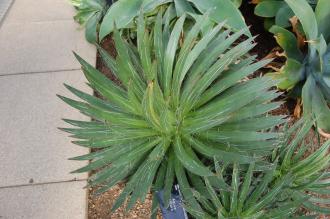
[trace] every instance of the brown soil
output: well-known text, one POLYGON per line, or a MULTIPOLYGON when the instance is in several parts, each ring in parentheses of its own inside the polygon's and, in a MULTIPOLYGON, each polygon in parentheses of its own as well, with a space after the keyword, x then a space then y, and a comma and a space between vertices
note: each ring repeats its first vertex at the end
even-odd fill
MULTIPOLYGON (((113 73, 106 67, 101 58, 99 53, 97 53, 96 68, 113 81, 115 81, 116 83, 120 83, 119 82, 113 73)), ((101 46, 104 49, 112 56, 115 57, 117 53, 116 52, 114 42, 111 38, 111 37, 108 36, 102 41, 101 46)))
POLYGON ((275 39, 271 33, 264 29, 263 20, 263 18, 259 17, 254 14, 254 5, 249 2, 251 1, 243 1, 243 3, 240 9, 244 17, 247 24, 250 28, 250 30, 253 36, 257 36, 256 41, 258 43, 256 47, 251 51, 251 53, 257 55, 259 59, 263 58, 273 50, 277 45, 275 39))
POLYGON ((135 219, 133 218, 140 219, 149 219, 151 213, 150 208, 151 210, 151 195, 149 194, 146 199, 145 203, 138 203, 134 208, 134 209, 128 212, 125 212, 125 205, 114 212, 111 212, 111 207, 114 203, 114 202, 121 192, 123 188, 123 185, 115 185, 112 189, 101 195, 97 197, 92 195, 96 188, 89 190, 88 209, 88 219, 135 219))

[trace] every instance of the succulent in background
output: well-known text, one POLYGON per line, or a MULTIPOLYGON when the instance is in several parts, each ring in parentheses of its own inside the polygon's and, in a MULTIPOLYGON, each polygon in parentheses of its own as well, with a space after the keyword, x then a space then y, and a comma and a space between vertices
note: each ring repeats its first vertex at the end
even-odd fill
MULTIPOLYGON (((115 28, 114 39, 118 55, 116 60, 100 48, 100 53, 108 66, 121 82, 120 86, 114 83, 93 67, 77 56, 90 86, 105 99, 98 98, 66 85, 69 90, 84 101, 79 101, 59 96, 68 104, 94 119, 94 121, 88 122, 65 120, 76 128, 63 128, 78 140, 73 143, 86 147, 100 150, 72 159, 76 160, 91 160, 90 164, 76 171, 77 173, 95 170, 100 170, 89 178, 89 186, 101 185, 98 194, 106 191, 121 181, 127 182, 123 191, 112 208, 117 209, 128 198, 128 210, 139 200, 143 202, 147 192, 164 188, 164 199, 168 203, 172 187, 175 182, 179 184, 185 200, 196 209, 201 209, 191 192, 188 176, 211 176, 215 174, 209 167, 215 158, 225 163, 247 164, 253 162, 258 166, 265 166, 264 156, 271 153, 277 144, 279 134, 267 131, 275 126, 284 122, 283 116, 272 116, 266 114, 281 104, 271 101, 279 95, 276 91, 270 89, 276 82, 269 77, 265 77, 246 80, 246 77, 267 64, 270 60, 256 61, 246 54, 255 46, 253 38, 238 41, 248 30, 247 28, 234 33, 224 27, 225 23, 221 23, 215 26, 206 35, 202 36, 202 28, 208 21, 206 16, 199 18, 186 35, 182 35, 186 17, 182 15, 172 27, 168 16, 158 13, 153 29, 146 28, 144 19, 140 15, 137 30, 137 46, 124 40, 115 28)), ((154 199, 154 210, 157 206, 157 200, 154 199)))
POLYGON ((99 25, 108 8, 107 1, 105 0, 71 0, 71 4, 76 7, 77 13, 74 17, 75 21, 86 28, 85 32, 85 36, 88 42, 92 43, 96 43, 98 40, 98 31, 99 25))
MULTIPOLYGON (((135 34, 136 28, 135 18, 138 17, 141 12, 146 16, 147 25, 151 23, 153 25, 156 19, 156 15, 160 10, 167 11, 167 15, 171 20, 175 18, 177 19, 184 14, 188 14, 192 24, 193 22, 208 11, 211 19, 210 22, 205 24, 203 28, 206 33, 212 27, 214 23, 219 23, 225 20, 227 20, 226 24, 230 26, 234 30, 238 30, 246 27, 244 19, 238 8, 241 4, 241 0, 180 0, 118 0, 110 7, 105 16, 100 28, 100 39, 102 40, 104 37, 113 32, 115 24, 117 29, 127 29, 135 34)), ((250 34, 247 30, 246 34, 250 34)))
POLYGON ((283 81, 277 86, 282 89, 290 90, 294 93, 301 95, 303 103, 304 114, 313 115, 316 119, 318 128, 326 132, 330 132, 330 110, 329 108, 330 100, 330 29, 327 24, 330 19, 330 9, 328 0, 319 0, 314 14, 313 10, 305 0, 285 0, 299 19, 306 35, 308 46, 308 51, 303 51, 299 49, 297 39, 294 34, 287 30, 278 26, 274 26, 269 30, 275 34, 276 39, 280 46, 284 49, 287 60, 285 66, 281 69, 279 73, 274 74, 274 77, 283 81))
MULTIPOLYGON (((264 25, 266 29, 268 29, 272 26, 275 25, 279 26, 283 28, 287 28, 291 26, 291 24, 290 19, 295 15, 291 8, 290 7, 285 1, 286 0, 253 0, 252 2, 256 4, 257 4, 255 8, 255 14, 258 16, 263 17, 265 18, 264 25)), ((314 9, 317 3, 317 0, 307 0, 307 2, 311 5, 314 9)))
POLYGON ((240 165, 236 164, 220 166, 216 164, 215 169, 217 176, 209 177, 204 177, 204 183, 200 184, 194 194, 203 208, 202 212, 187 206, 188 211, 196 218, 210 219, 215 218, 240 218, 245 219, 252 218, 256 219, 311 218, 319 218, 320 214, 330 214, 329 199, 325 196, 330 194, 330 174, 327 170, 330 159, 329 149, 330 145, 330 141, 327 142, 313 152, 305 154, 311 149, 318 145, 312 141, 308 142, 305 139, 311 128, 312 122, 307 122, 304 124, 300 121, 287 131, 287 134, 269 159, 270 166, 266 169, 262 170, 256 167, 254 162, 248 165, 240 165), (311 214, 307 217, 300 207, 310 210, 311 214))

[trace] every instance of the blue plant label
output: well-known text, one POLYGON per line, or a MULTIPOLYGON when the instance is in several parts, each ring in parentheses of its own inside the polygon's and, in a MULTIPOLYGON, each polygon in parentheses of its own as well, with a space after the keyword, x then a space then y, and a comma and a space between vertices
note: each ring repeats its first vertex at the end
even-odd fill
POLYGON ((166 219, 188 219, 187 213, 186 212, 183 206, 181 193, 180 192, 179 185, 175 185, 173 188, 171 195, 171 197, 169 202, 169 206, 167 209, 164 203, 164 191, 162 190, 157 192, 157 196, 159 201, 162 214, 163 218, 166 219))

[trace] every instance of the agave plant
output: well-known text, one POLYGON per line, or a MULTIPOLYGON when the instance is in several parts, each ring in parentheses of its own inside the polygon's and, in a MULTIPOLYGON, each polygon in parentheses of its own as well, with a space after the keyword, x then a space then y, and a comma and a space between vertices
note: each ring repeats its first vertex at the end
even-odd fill
POLYGON ((239 218, 243 219, 252 218, 274 219, 293 218, 318 218, 317 213, 326 214, 330 214, 329 199, 321 197, 330 194, 329 183, 330 174, 327 170, 330 159, 329 149, 330 145, 330 141, 327 142, 314 152, 308 155, 305 154, 310 148, 315 146, 312 141, 308 143, 304 140, 311 127, 312 123, 308 122, 301 126, 301 121, 285 132, 288 133, 269 159, 270 165, 269 169, 261 170, 252 163, 248 165, 216 165, 215 170, 218 175, 212 178, 208 177, 204 177, 204 183, 201 183, 194 193, 203 208, 202 212, 187 206, 188 211, 196 218, 239 218), (304 217, 298 217, 305 215, 301 210, 301 206, 317 214, 304 217), (215 180, 213 178, 217 178, 218 184, 214 184, 215 180), (300 127, 298 132, 295 130, 300 127))
MULTIPOLYGON (((283 116, 273 116, 265 114, 278 107, 281 103, 269 102, 279 95, 276 91, 270 89, 275 83, 273 79, 267 77, 245 80, 248 75, 267 64, 269 60, 254 62, 255 57, 247 56, 248 51, 255 46, 252 38, 237 42, 248 29, 233 33, 224 27, 224 23, 217 24, 206 36, 200 37, 203 25, 209 22, 206 16, 198 20, 186 35, 182 35, 186 16, 181 16, 171 29, 169 18, 159 13, 155 25, 152 29, 146 28, 144 17, 139 16, 137 35, 137 47, 121 38, 118 30, 114 30, 114 39, 118 55, 116 60, 100 48, 100 52, 105 62, 120 81, 120 85, 114 83, 77 55, 90 86, 96 90, 104 99, 98 98, 82 92, 70 86, 65 85, 74 94, 84 101, 82 102, 60 96, 61 99, 84 114, 92 117, 95 121, 88 122, 64 120, 77 128, 63 128, 78 140, 73 143, 86 147, 100 150, 71 159, 76 160, 91 160, 90 164, 76 171, 77 173, 100 169, 101 170, 89 178, 89 186, 101 185, 96 194, 106 191, 121 181, 127 182, 123 191, 112 208, 117 208, 128 198, 128 210, 139 200, 143 201, 150 188, 154 191, 164 187, 164 198, 167 205, 173 184, 177 182, 181 188, 184 198, 193 206, 200 208, 190 191, 190 185, 186 175, 209 176, 216 174, 209 169, 214 157, 227 163, 247 164, 255 161, 257 166, 264 166, 263 157, 271 152, 277 143, 279 134, 264 131, 284 122, 283 116)), ((157 207, 157 199, 153 207, 157 207)))
POLYGON ((78 12, 77 13, 74 17, 75 21, 79 23, 81 25, 85 26, 86 30, 85 31, 85 36, 88 42, 93 43, 97 42, 98 37, 98 33, 99 23, 100 23, 108 8, 107 1, 105 0, 71 0, 71 4, 75 7, 78 12))
POLYGON ((178 18, 184 14, 189 14, 190 19, 193 20, 210 11, 210 15, 211 21, 204 26, 205 32, 215 23, 219 23, 226 19, 228 25, 235 29, 241 29, 246 27, 244 19, 238 8, 241 4, 241 0, 210 0, 206 1, 202 0, 137 0, 133 1, 129 0, 118 0, 110 7, 101 25, 100 32, 100 39, 102 39, 113 31, 115 24, 118 29, 122 29, 126 28, 131 31, 136 29, 136 26, 134 22, 135 18, 142 12, 148 17, 148 22, 153 25, 155 21, 157 13, 161 10, 168 10, 168 16, 173 19, 178 18))
MULTIPOLYGON (((257 16, 264 17, 265 19, 265 28, 268 29, 272 26, 275 25, 285 28, 287 28, 291 26, 291 24, 290 20, 295 14, 290 7, 285 1, 286 0, 253 0, 252 2, 256 4, 257 4, 255 8, 255 13, 257 16)), ((315 8, 318 1, 319 0, 306 0, 311 6, 311 7, 315 8)))
POLYGON ((315 13, 305 0, 285 0, 295 13, 302 25, 307 38, 308 46, 308 51, 305 53, 298 48, 298 44, 295 35, 285 29, 278 26, 274 26, 269 30, 274 33, 279 44, 284 49, 287 60, 285 66, 275 76, 283 81, 278 86, 282 89, 292 90, 295 93, 301 94, 304 106, 304 110, 305 114, 313 114, 316 118, 318 127, 324 131, 330 132, 330 110, 328 105, 330 102, 330 69, 329 65, 330 59, 330 30, 326 22, 330 19, 330 7, 328 7, 329 2, 326 0, 319 0, 315 13))

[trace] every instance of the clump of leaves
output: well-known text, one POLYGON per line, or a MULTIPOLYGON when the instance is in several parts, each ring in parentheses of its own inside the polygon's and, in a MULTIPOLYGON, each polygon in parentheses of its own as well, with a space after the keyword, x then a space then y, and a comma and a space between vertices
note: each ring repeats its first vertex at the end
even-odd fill
POLYGON ((328 0, 319 0, 314 14, 313 10, 305 0, 285 0, 299 19, 306 35, 308 46, 308 51, 303 51, 299 49, 297 39, 294 34, 287 30, 278 26, 274 26, 269 30, 274 33, 277 41, 284 50, 287 60, 285 66, 274 76, 283 81, 277 86, 282 89, 291 90, 292 94, 301 95, 302 97, 304 113, 309 115, 313 115, 316 119, 318 127, 324 131, 330 132, 330 111, 329 107, 330 99, 330 30, 328 27, 328 21, 330 18, 330 9, 328 0))
POLYGON ((240 218, 244 219, 253 218, 267 218, 271 219, 294 218, 318 218, 322 214, 330 214, 329 199, 323 197, 330 194, 329 181, 330 174, 327 170, 330 159, 329 149, 330 145, 330 141, 325 143, 312 153, 307 153, 310 148, 315 147, 314 141, 307 142, 305 138, 313 123, 307 121, 303 126, 301 121, 285 132, 287 134, 269 159, 270 166, 262 170, 256 167, 254 162, 248 165, 228 164, 215 165, 217 176, 203 178, 205 182, 201 184, 194 193, 202 207, 204 211, 199 211, 187 205, 188 211, 196 218, 240 218), (313 214, 306 217, 298 217, 305 215, 301 207, 309 210, 313 214))
POLYGON ((71 0, 71 4, 75 6, 77 13, 74 17, 75 21, 86 28, 85 33, 86 40, 91 43, 96 43, 98 40, 98 33, 99 25, 103 18, 108 8, 107 1, 105 0, 71 0))
POLYGON ((147 22, 153 25, 155 21, 157 13, 161 10, 168 10, 167 15, 172 19, 176 18, 177 19, 184 14, 189 14, 189 18, 194 22, 194 19, 198 19, 202 15, 209 11, 211 20, 203 26, 206 33, 215 23, 219 23, 225 20, 228 20, 226 24, 237 30, 246 27, 244 19, 238 8, 241 4, 241 0, 210 0, 206 1, 202 0, 128 0, 118 0, 108 10, 101 25, 100 32, 100 39, 102 39, 109 34, 113 32, 115 24, 117 29, 127 29, 135 33, 136 28, 135 19, 142 12, 147 18, 147 22))
MULTIPOLYGON (((248 30, 247 28, 234 33, 224 27, 225 23, 221 23, 212 28, 206 35, 202 36, 202 27, 209 22, 207 16, 201 17, 186 34, 182 35, 186 16, 181 16, 172 28, 168 16, 158 13, 155 25, 152 29, 146 28, 144 19, 140 15, 137 32, 137 46, 124 40, 115 28, 114 39, 118 55, 116 60, 100 48, 100 52, 106 64, 121 81, 121 85, 117 85, 77 55, 90 86, 105 98, 103 100, 66 85, 69 90, 84 101, 78 101, 60 96, 61 99, 84 114, 94 118, 92 122, 64 120, 77 128, 63 128, 79 141, 73 142, 82 146, 99 150, 89 154, 73 158, 73 160, 91 160, 90 164, 76 171, 77 173, 100 169, 101 170, 89 178, 89 186, 99 185, 103 187, 96 193, 102 193, 123 180, 128 182, 114 205, 113 209, 117 208, 128 198, 128 210, 133 206, 139 198, 142 202, 151 187, 153 191, 163 188, 166 202, 168 203, 172 186, 176 182, 180 185, 184 198, 193 206, 200 208, 190 191, 190 185, 187 176, 211 176, 215 174, 209 167, 215 158, 228 163, 248 164, 255 161, 257 167, 264 165, 263 157, 271 152, 277 144, 279 134, 264 131, 284 122, 283 116, 273 116, 265 114, 278 107, 281 103, 269 102, 280 94, 270 89, 276 82, 269 77, 244 80, 250 74, 269 63, 269 59, 254 63, 255 57, 251 57, 246 54, 255 46, 253 38, 238 41, 248 30)), ((155 199, 154 208, 158 207, 155 199)))
MULTIPOLYGON (((286 0, 252 0, 252 3, 257 4, 255 8, 255 14, 258 16, 263 17, 265 18, 264 25, 266 29, 268 29, 272 26, 275 25, 279 26, 283 28, 287 28, 291 26, 291 24, 290 20, 295 14, 290 7, 285 1, 286 0)), ((307 2, 311 5, 314 9, 317 3, 317 0, 307 0, 307 2)))

